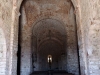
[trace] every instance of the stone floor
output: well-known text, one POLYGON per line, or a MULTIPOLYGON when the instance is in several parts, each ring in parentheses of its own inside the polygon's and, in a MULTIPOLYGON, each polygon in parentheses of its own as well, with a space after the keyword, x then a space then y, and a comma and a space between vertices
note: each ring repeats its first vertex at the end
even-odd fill
POLYGON ((36 71, 33 73, 29 75, 73 75, 75 74, 68 73, 65 71, 36 71))

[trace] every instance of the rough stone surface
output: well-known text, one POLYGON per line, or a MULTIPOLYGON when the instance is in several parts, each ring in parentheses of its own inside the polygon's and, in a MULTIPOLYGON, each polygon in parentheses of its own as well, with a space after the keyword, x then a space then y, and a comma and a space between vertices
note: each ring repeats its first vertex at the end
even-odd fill
POLYGON ((100 13, 99 9, 100 7, 100 3, 99 5, 100 1, 99 0, 91 1, 92 0, 87 0, 87 3, 84 1, 79 2, 82 4, 80 4, 81 8, 81 15, 82 21, 81 19, 83 30, 84 42, 85 48, 83 48, 87 51, 85 51, 86 59, 85 57, 86 61, 83 62, 86 62, 87 70, 87 74, 90 75, 99 75, 100 73, 100 66, 99 64, 100 60, 99 56, 100 58, 100 13), (85 8, 84 6, 85 4, 85 8))
MULTIPOLYGON (((3 61, 4 60, 5 60, 4 64, 6 64, 4 69, 0 70, 2 71, 0 74, 1 75, 16 75, 17 73, 16 74, 17 64, 17 55, 16 57, 17 49, 17 43, 18 45, 17 40, 18 38, 17 37, 18 33, 17 35, 18 31, 18 28, 17 30, 18 26, 18 21, 17 21, 19 17, 17 14, 19 14, 18 9, 20 9, 16 6, 18 5, 20 8, 20 2, 21 4, 20 0, 18 3, 15 3, 18 1, 14 0, 0 0, 0 28, 1 28, 0 30, 2 30, 2 32, 0 32, 0 34, 4 34, 0 36, 5 38, 2 39, 1 37, 0 40, 6 41, 4 42, 7 44, 3 44, 3 47, 7 46, 5 47, 3 51, 4 51, 6 55, 4 56, 7 58, 2 58, 2 60, 0 59, 1 64, 3 61), (14 15, 15 13, 16 11, 16 16, 14 15), (16 20, 16 22, 13 21, 16 20), (5 74, 2 73, 6 72, 5 73, 5 74)), ((1 43, 0 46, 2 45, 1 43)))
MULTIPOLYGON (((80 65, 81 75, 99 75, 100 73, 100 37, 100 9, 99 11, 100 5, 100 0, 71 0, 73 3, 75 10, 74 12, 76 15, 77 31, 79 51, 80 59, 80 65)), ((6 67, 3 68, 6 68, 6 73, 5 75, 16 75, 17 62, 17 58, 16 53, 17 53, 18 35, 18 19, 20 14, 19 13, 20 5, 22 0, 0 0, 0 27, 4 34, 5 38, 6 39, 2 39, 7 43, 2 46, 5 46, 6 44, 6 49, 3 50, 6 51, 6 67)), ((68 14, 67 10, 64 9, 64 8, 59 11, 61 16, 57 15, 56 12, 54 13, 51 13, 49 10, 53 5, 52 2, 53 2, 55 6, 55 3, 59 3, 58 0, 57 1, 55 0, 46 0, 45 2, 41 0, 34 0, 35 2, 32 2, 32 4, 29 2, 27 2, 30 6, 26 7, 31 9, 25 10, 26 6, 23 7, 24 11, 24 15, 25 14, 31 17, 35 16, 35 19, 31 18, 27 18, 24 16, 25 21, 23 21, 24 25, 28 24, 30 27, 30 25, 34 25, 33 22, 33 21, 35 22, 40 20, 46 17, 43 16, 46 16, 47 19, 49 14, 50 15, 53 16, 52 18, 58 19, 68 25, 69 20, 65 18, 65 19, 62 18, 67 17, 61 13, 63 13, 68 14), (43 3, 44 4, 43 7, 41 7, 41 11, 42 13, 40 13, 40 7, 36 5, 39 5, 35 3, 36 1, 42 6, 41 4, 43 3), (35 7, 31 7, 35 9, 30 11, 28 10, 32 9, 29 7, 32 6, 34 4, 35 7), (34 12, 33 14, 26 14, 25 11, 30 12, 34 12), (38 15, 34 16, 37 14, 41 14, 42 16, 38 15), (54 17, 55 14, 56 17, 54 17), (39 18, 38 20, 36 19, 39 18), (45 8, 46 6, 47 8, 45 8), (48 9, 48 11, 45 10, 47 10, 48 9), (45 11, 44 13, 43 11, 45 11), (34 15, 32 16, 30 15, 34 15), (37 12, 38 10, 38 13, 37 12)), ((63 2, 65 0, 60 0, 60 4, 57 4, 61 7, 64 7, 61 5, 64 5, 63 2)), ((56 6, 53 8, 52 8, 53 12, 56 10, 59 10, 59 8, 56 8, 56 6)), ((29 68, 23 71, 29 71, 26 73, 29 73, 30 72, 29 68)), ((0 74, 5 72, 4 70, 2 70, 1 69, 0 74)), ((2 48, 1 45, 2 45, 0 42, 0 49, 2 48)), ((3 58, 0 58, 0 60, 1 62, 3 58)), ((28 47, 31 44, 27 44, 28 47)), ((27 28, 29 27, 25 26, 27 30, 27 28)), ((1 66, 0 64, 0 68, 4 66, 1 66)), ((30 51, 30 48, 26 48, 29 49, 30 51)), ((5 64, 5 60, 4 63, 2 64, 5 64)), ((27 62, 30 64, 32 63, 27 62)), ((29 58, 28 62, 30 60, 29 58)), ((29 67, 31 66, 29 65, 28 65, 29 67)), ((2 33, 1 31, 0 34, 2 33)), ((26 0, 28 1, 30 0, 26 0)), ((31 52, 27 52, 29 53, 31 52)), ((31 54, 27 54, 29 55, 31 54)), ((28 57, 27 55, 26 57, 28 57)), ((65 4, 66 6, 66 3, 65 4)), ((23 48, 23 45, 22 46, 23 48)), ((1 55, 2 57, 2 54, 1 55)), ((63 61, 63 58, 62 59, 63 61)))
POLYGON ((6 40, 2 29, 0 27, 0 67, 1 71, 0 69, 0 75, 5 75, 6 71, 6 40))

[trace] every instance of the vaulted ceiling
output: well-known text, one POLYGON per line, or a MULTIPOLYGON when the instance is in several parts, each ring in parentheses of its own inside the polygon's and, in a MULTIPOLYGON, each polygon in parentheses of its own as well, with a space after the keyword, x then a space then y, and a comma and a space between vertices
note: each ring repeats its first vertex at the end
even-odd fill
POLYGON ((46 50, 50 53, 51 51, 51 54, 54 53, 55 50, 58 54, 59 52, 60 54, 61 50, 63 51, 66 45, 65 46, 66 42, 66 37, 67 37, 66 33, 67 35, 64 24, 61 22, 57 20, 53 19, 44 19, 36 23, 34 27, 33 28, 33 40, 34 46, 38 48, 37 50, 40 51, 42 50, 42 52, 46 52, 46 50), (48 51, 49 48, 50 51, 48 51))

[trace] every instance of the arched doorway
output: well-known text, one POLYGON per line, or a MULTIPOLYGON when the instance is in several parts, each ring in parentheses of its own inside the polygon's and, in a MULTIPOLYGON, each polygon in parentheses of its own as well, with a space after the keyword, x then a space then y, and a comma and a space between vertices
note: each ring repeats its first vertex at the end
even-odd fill
MULTIPOLYGON (((78 70, 79 68, 78 63, 77 46, 76 41, 77 43, 76 38, 76 30, 75 26, 76 26, 74 13, 74 9, 72 4, 70 0, 66 1, 66 0, 64 1, 66 2, 64 7, 63 2, 64 3, 62 0, 60 3, 61 3, 61 7, 59 8, 65 7, 60 11, 57 11, 53 14, 54 11, 50 12, 52 11, 49 12, 51 6, 52 8, 52 5, 47 2, 48 4, 46 9, 48 9, 48 13, 47 11, 46 13, 44 8, 41 8, 41 11, 39 7, 45 7, 40 4, 41 5, 39 5, 33 1, 28 1, 24 2, 23 6, 22 7, 21 14, 22 12, 21 25, 22 28, 21 31, 22 38, 21 36, 22 41, 21 39, 22 52, 21 57, 22 55, 21 59, 22 57, 21 64, 21 74, 23 75, 26 71, 26 74, 29 74, 32 70, 33 69, 29 67, 32 67, 32 65, 30 64, 34 63, 30 60, 32 59, 31 54, 33 53, 33 57, 36 57, 33 59, 37 60, 36 52, 33 52, 32 53, 32 49, 39 48, 39 52, 40 51, 46 52, 44 51, 47 50, 42 48, 46 47, 47 42, 44 42, 48 39, 44 40, 44 41, 42 45, 41 46, 41 42, 39 46, 32 48, 33 44, 31 42, 33 37, 35 37, 37 36, 33 36, 32 32, 33 30, 33 25, 34 25, 37 23, 35 22, 40 23, 37 21, 42 21, 41 20, 50 18, 53 19, 60 21, 62 21, 65 25, 65 29, 66 33, 64 34, 68 34, 65 36, 68 36, 64 41, 66 40, 67 42, 67 44, 65 44, 67 47, 67 52, 65 52, 66 50, 63 52, 65 53, 61 53, 62 57, 61 60, 64 60, 62 63, 61 61, 62 66, 61 64, 61 69, 66 69, 68 72, 78 75, 78 70), (67 53, 68 56, 67 55, 68 60, 65 59, 67 58, 65 57, 64 59, 63 56, 67 53), (63 13, 64 15, 59 15, 63 13), (65 13, 64 12, 64 10, 66 10, 65 13), (65 60, 66 60, 68 62, 65 62, 65 60), (75 60, 76 62, 73 61, 75 60), (77 71, 76 69, 77 66, 77 71), (68 5, 67 4, 68 1, 68 5), (44 9, 44 13, 43 11, 44 9), (26 42, 27 40, 27 44, 26 42), (67 7, 69 8, 66 8, 67 7), (33 12, 35 13, 32 13, 33 12), (74 59, 75 58, 77 59, 74 59), (26 63, 28 64, 25 64, 26 63), (65 65, 67 66, 64 66, 65 65), (63 66, 65 67, 62 67, 63 66)), ((53 44, 57 46, 54 47, 62 47, 60 45, 62 41, 58 44, 59 40, 55 39, 52 39, 57 41, 55 43, 53 40, 53 44)), ((46 31, 51 34, 51 30, 46 31)), ((38 38, 34 38, 35 40, 33 41, 37 41, 37 39, 38 38)), ((42 56, 41 53, 43 52, 41 52, 38 54, 42 56)), ((57 6, 59 6, 59 3, 58 1, 57 6)), ((38 64, 35 68, 39 66, 39 64, 38 64)), ((43 28, 39 27, 41 28, 40 30, 43 28)), ((44 5, 46 5, 45 3, 44 5)), ((54 32, 56 32, 55 30, 54 32)), ((36 43, 35 45, 37 45, 36 43)), ((60 49, 62 48, 58 48, 60 49)), ((54 50, 56 50, 55 48, 54 50)), ((47 57, 46 55, 45 57, 47 57)), ((34 64, 33 66, 34 67, 34 64)))

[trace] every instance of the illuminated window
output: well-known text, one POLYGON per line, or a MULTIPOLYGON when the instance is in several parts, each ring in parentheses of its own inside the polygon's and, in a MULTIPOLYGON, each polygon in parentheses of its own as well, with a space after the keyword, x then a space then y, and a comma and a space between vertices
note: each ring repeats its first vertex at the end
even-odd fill
POLYGON ((52 63, 52 55, 48 55, 48 57, 47 60, 48 58, 48 63, 52 63))

